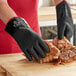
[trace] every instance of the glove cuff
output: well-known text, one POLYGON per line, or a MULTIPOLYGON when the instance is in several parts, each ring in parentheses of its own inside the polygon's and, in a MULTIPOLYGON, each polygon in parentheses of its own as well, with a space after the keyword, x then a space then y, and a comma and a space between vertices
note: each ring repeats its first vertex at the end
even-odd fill
POLYGON ((13 17, 7 24, 5 30, 7 32, 11 34, 13 33, 18 29, 25 29, 30 28, 30 27, 24 19, 19 17, 13 17))
POLYGON ((67 0, 64 0, 60 1, 57 5, 56 3, 56 7, 62 3, 65 2, 69 4, 70 5, 71 5, 67 0))

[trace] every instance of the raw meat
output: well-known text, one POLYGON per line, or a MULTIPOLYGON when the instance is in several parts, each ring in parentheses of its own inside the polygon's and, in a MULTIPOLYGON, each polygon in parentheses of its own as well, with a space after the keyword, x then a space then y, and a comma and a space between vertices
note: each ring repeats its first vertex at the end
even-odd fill
POLYGON ((46 53, 46 57, 45 58, 41 58, 39 62, 41 63, 45 63, 48 62, 46 63, 53 61, 53 59, 58 59, 58 58, 60 54, 60 50, 57 48, 55 48, 57 47, 53 45, 52 42, 46 41, 45 42, 48 46, 50 50, 50 53, 46 53))
POLYGON ((44 58, 42 59, 41 57, 40 62, 41 63, 46 63, 51 62, 55 64, 61 64, 71 62, 75 60, 76 60, 76 47, 75 46, 71 46, 73 45, 64 37, 62 40, 58 40, 58 38, 54 38, 54 40, 52 41, 45 41, 45 42, 48 46, 50 50, 50 51, 51 52, 46 54, 46 58, 44 58))

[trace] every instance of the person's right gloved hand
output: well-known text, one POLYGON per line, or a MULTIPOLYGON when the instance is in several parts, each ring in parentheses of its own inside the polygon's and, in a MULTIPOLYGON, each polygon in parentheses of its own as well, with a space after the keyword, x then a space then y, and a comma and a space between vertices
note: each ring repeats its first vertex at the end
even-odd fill
POLYGON ((26 56, 30 61, 32 61, 32 57, 33 57, 38 61, 40 57, 43 58, 46 56, 45 53, 45 52, 49 52, 50 51, 48 47, 39 35, 31 29, 27 23, 28 22, 24 22, 26 21, 21 18, 17 17, 16 17, 14 18, 8 22, 7 27, 6 25, 5 31, 9 33, 16 41, 26 56))
POLYGON ((73 21, 71 12, 69 4, 65 1, 64 1, 62 2, 58 5, 56 7, 57 16, 57 20, 58 34, 58 39, 61 39, 65 36, 69 41, 73 34, 73 21))

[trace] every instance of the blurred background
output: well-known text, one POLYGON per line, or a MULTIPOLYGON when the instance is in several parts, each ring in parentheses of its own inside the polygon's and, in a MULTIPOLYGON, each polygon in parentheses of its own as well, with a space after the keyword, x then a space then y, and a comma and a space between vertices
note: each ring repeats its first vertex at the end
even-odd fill
MULTIPOLYGON (((49 6, 53 6, 54 4, 54 0, 39 0, 39 7, 49 6)), ((67 0, 70 4, 75 5, 76 5, 76 0, 67 0)))
MULTIPOLYGON (((39 0, 39 9, 38 14, 39 18, 39 22, 41 30, 43 40, 44 39, 52 39, 57 36, 57 25, 56 20, 57 22, 56 15, 56 10, 55 9, 54 0, 39 0)), ((73 18, 74 26, 74 34, 71 40, 71 43, 75 45, 76 45, 76 0, 68 0, 68 1, 71 5, 71 9, 73 18)))

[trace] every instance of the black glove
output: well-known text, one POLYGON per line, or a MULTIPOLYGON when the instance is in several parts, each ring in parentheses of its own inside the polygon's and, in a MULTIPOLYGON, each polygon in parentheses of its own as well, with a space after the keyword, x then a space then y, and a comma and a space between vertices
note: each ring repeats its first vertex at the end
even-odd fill
POLYGON ((56 8, 57 16, 57 20, 58 34, 58 38, 61 39, 65 36, 66 37, 69 39, 72 37, 73 33, 73 22, 70 8, 69 4, 65 1, 63 1, 63 2, 59 4, 56 8))
POLYGON ((45 56, 45 52, 49 52, 49 48, 48 47, 38 34, 32 30, 31 29, 27 23, 28 22, 24 22, 26 21, 21 18, 17 17, 14 18, 8 22, 7 27, 6 25, 5 31, 6 31, 15 39, 22 50, 26 56, 31 62, 32 60, 32 55, 38 62, 39 58, 40 57, 44 58, 45 56))

